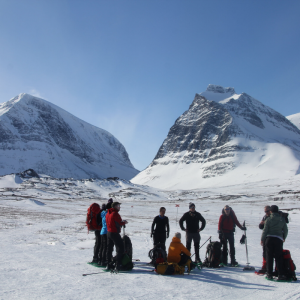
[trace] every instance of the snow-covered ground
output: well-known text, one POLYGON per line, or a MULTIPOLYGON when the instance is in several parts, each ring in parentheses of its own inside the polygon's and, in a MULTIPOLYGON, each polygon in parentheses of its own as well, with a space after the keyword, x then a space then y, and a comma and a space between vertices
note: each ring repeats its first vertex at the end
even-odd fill
MULTIPOLYGON (((275 204, 290 214, 289 234, 283 247, 290 250, 296 266, 300 266, 300 245, 299 241, 300 211, 300 174, 287 179, 262 180, 258 183, 250 183, 194 190, 160 190, 123 181, 94 180, 60 180, 47 177, 26 179, 13 175, 0 177, 0 237, 1 245, 0 268, 0 299, 220 299, 300 299, 300 282, 284 283, 270 282, 252 272, 245 272, 241 268, 203 269, 184 276, 163 276, 149 272, 152 267, 136 265, 131 273, 113 275, 102 271, 87 264, 92 258, 94 239, 93 233, 88 234, 85 225, 86 210, 92 202, 106 203, 108 198, 112 197, 122 203, 120 213, 123 219, 129 220, 126 231, 133 243, 133 256, 144 262, 149 262, 148 252, 152 247, 150 229, 153 218, 157 215, 160 206, 166 206, 166 214, 170 219, 171 237, 180 229, 177 221, 183 213, 188 210, 188 202, 193 201, 196 205, 196 210, 202 213, 207 222, 207 226, 202 232, 201 244, 211 236, 213 240, 217 240, 217 222, 223 206, 228 203, 235 212, 240 222, 246 221, 248 241, 249 261, 256 269, 260 268, 262 260, 262 250, 260 244, 261 230, 257 227, 263 215, 263 206, 275 204), (82 273, 101 273, 83 277, 82 273), (177 216, 176 204, 180 205, 177 216)), ((236 257, 242 266, 246 264, 245 246, 238 243, 243 232, 237 228, 235 237, 236 257)), ((203 261, 205 254, 205 245, 199 252, 203 261)), ((171 239, 167 239, 167 248, 171 239)))

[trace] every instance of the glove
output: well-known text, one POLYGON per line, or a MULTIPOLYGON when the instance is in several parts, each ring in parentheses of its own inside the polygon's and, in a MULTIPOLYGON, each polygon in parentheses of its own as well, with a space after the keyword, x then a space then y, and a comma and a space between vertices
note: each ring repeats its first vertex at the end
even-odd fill
POLYGON ((151 233, 150 235, 151 239, 153 237, 153 233, 151 233))
POLYGON ((222 233, 219 233, 219 239, 222 240, 224 239, 222 238, 224 238, 222 233))
POLYGON ((244 226, 240 229, 246 231, 247 230, 246 226, 244 226))
POLYGON ((166 237, 169 238, 169 233, 168 231, 166 237))

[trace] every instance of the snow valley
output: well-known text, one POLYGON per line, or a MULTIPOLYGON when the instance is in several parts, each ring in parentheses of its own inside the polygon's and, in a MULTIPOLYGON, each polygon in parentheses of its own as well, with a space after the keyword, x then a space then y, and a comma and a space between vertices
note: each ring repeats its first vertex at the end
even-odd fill
MULTIPOLYGON (((152 246, 150 231, 153 218, 157 215, 160 206, 165 206, 170 220, 170 238, 179 230, 178 218, 188 210, 188 202, 193 201, 196 205, 196 210, 202 213, 208 223, 202 234, 201 244, 211 236, 213 241, 218 240, 217 225, 221 210, 225 203, 233 208, 240 222, 246 221, 250 264, 258 270, 262 265, 262 249, 260 245, 260 232, 258 225, 263 215, 263 207, 267 204, 276 204, 284 211, 289 213, 289 234, 283 247, 290 250, 296 266, 300 265, 299 243, 297 239, 300 223, 300 200, 299 178, 295 176, 288 179, 269 180, 226 187, 219 187, 188 190, 164 190, 133 184, 125 180, 85 180, 57 179, 49 177, 33 177, 14 175, 0 177, 0 213, 1 254, 0 263, 0 299, 109 299, 157 299, 163 295, 164 299, 241 299, 253 299, 253 296, 265 299, 298 299, 300 294, 299 284, 270 282, 252 272, 244 272, 242 268, 204 269, 196 271, 190 275, 176 276, 163 276, 149 272, 151 268, 142 264, 149 261, 148 253, 152 246), (125 230, 133 244, 133 257, 139 259, 131 273, 114 275, 106 272, 83 277, 83 273, 95 273, 99 270, 86 264, 92 259, 94 240, 94 233, 87 234, 85 219, 87 208, 93 202, 106 203, 109 196, 122 203, 120 213, 123 219, 129 220, 125 230)), ((236 258, 243 267, 246 263, 245 246, 238 243, 243 232, 237 229, 235 234, 236 258)), ((205 246, 200 250, 200 256, 203 261, 206 251, 205 246)), ((171 239, 169 238, 166 245, 168 247, 171 239)))

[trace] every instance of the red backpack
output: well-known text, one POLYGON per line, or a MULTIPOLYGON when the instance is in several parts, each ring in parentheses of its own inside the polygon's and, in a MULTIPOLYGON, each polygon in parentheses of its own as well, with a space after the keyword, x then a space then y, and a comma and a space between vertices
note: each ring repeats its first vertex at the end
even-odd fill
MULTIPOLYGON (((288 279, 292 279, 293 281, 297 281, 296 272, 295 274, 296 267, 291 257, 290 251, 288 250, 283 250, 283 254, 282 252, 283 258, 283 273, 288 279)), ((277 266, 275 266, 275 276, 278 276, 278 273, 277 266)))
POLYGON ((88 229, 88 233, 90 231, 101 230, 102 226, 102 222, 100 214, 101 212, 100 206, 96 203, 94 203, 87 209, 86 225, 88 229))

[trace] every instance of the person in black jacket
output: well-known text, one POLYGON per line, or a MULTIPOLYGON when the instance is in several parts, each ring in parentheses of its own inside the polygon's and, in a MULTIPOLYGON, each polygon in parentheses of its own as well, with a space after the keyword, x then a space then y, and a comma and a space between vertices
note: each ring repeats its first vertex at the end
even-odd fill
POLYGON ((200 213, 195 210, 195 204, 190 202, 189 207, 189 211, 184 214, 179 221, 179 224, 182 230, 186 232, 186 247, 190 252, 191 248, 191 244, 193 240, 194 244, 195 252, 195 262, 199 263, 200 262, 201 264, 200 253, 199 255, 200 243, 200 231, 201 231, 205 228, 206 222, 205 220, 200 213), (186 223, 186 228, 184 228, 183 224, 184 220, 186 223), (201 228, 199 228, 199 222, 201 222, 201 228))
POLYGON ((159 243, 161 244, 161 248, 166 251, 165 243, 167 238, 169 237, 169 219, 165 215, 166 210, 165 207, 161 207, 159 211, 160 214, 154 218, 151 229, 151 238, 153 235, 153 239, 154 247, 159 243))
MULTIPOLYGON (((263 230, 264 228, 265 221, 270 217, 271 213, 271 207, 269 206, 265 206, 264 209, 265 214, 262 220, 259 224, 259 229, 263 230)), ((263 261, 262 268, 257 272, 264 275, 267 271, 266 250, 265 247, 265 242, 263 245, 263 261)))

